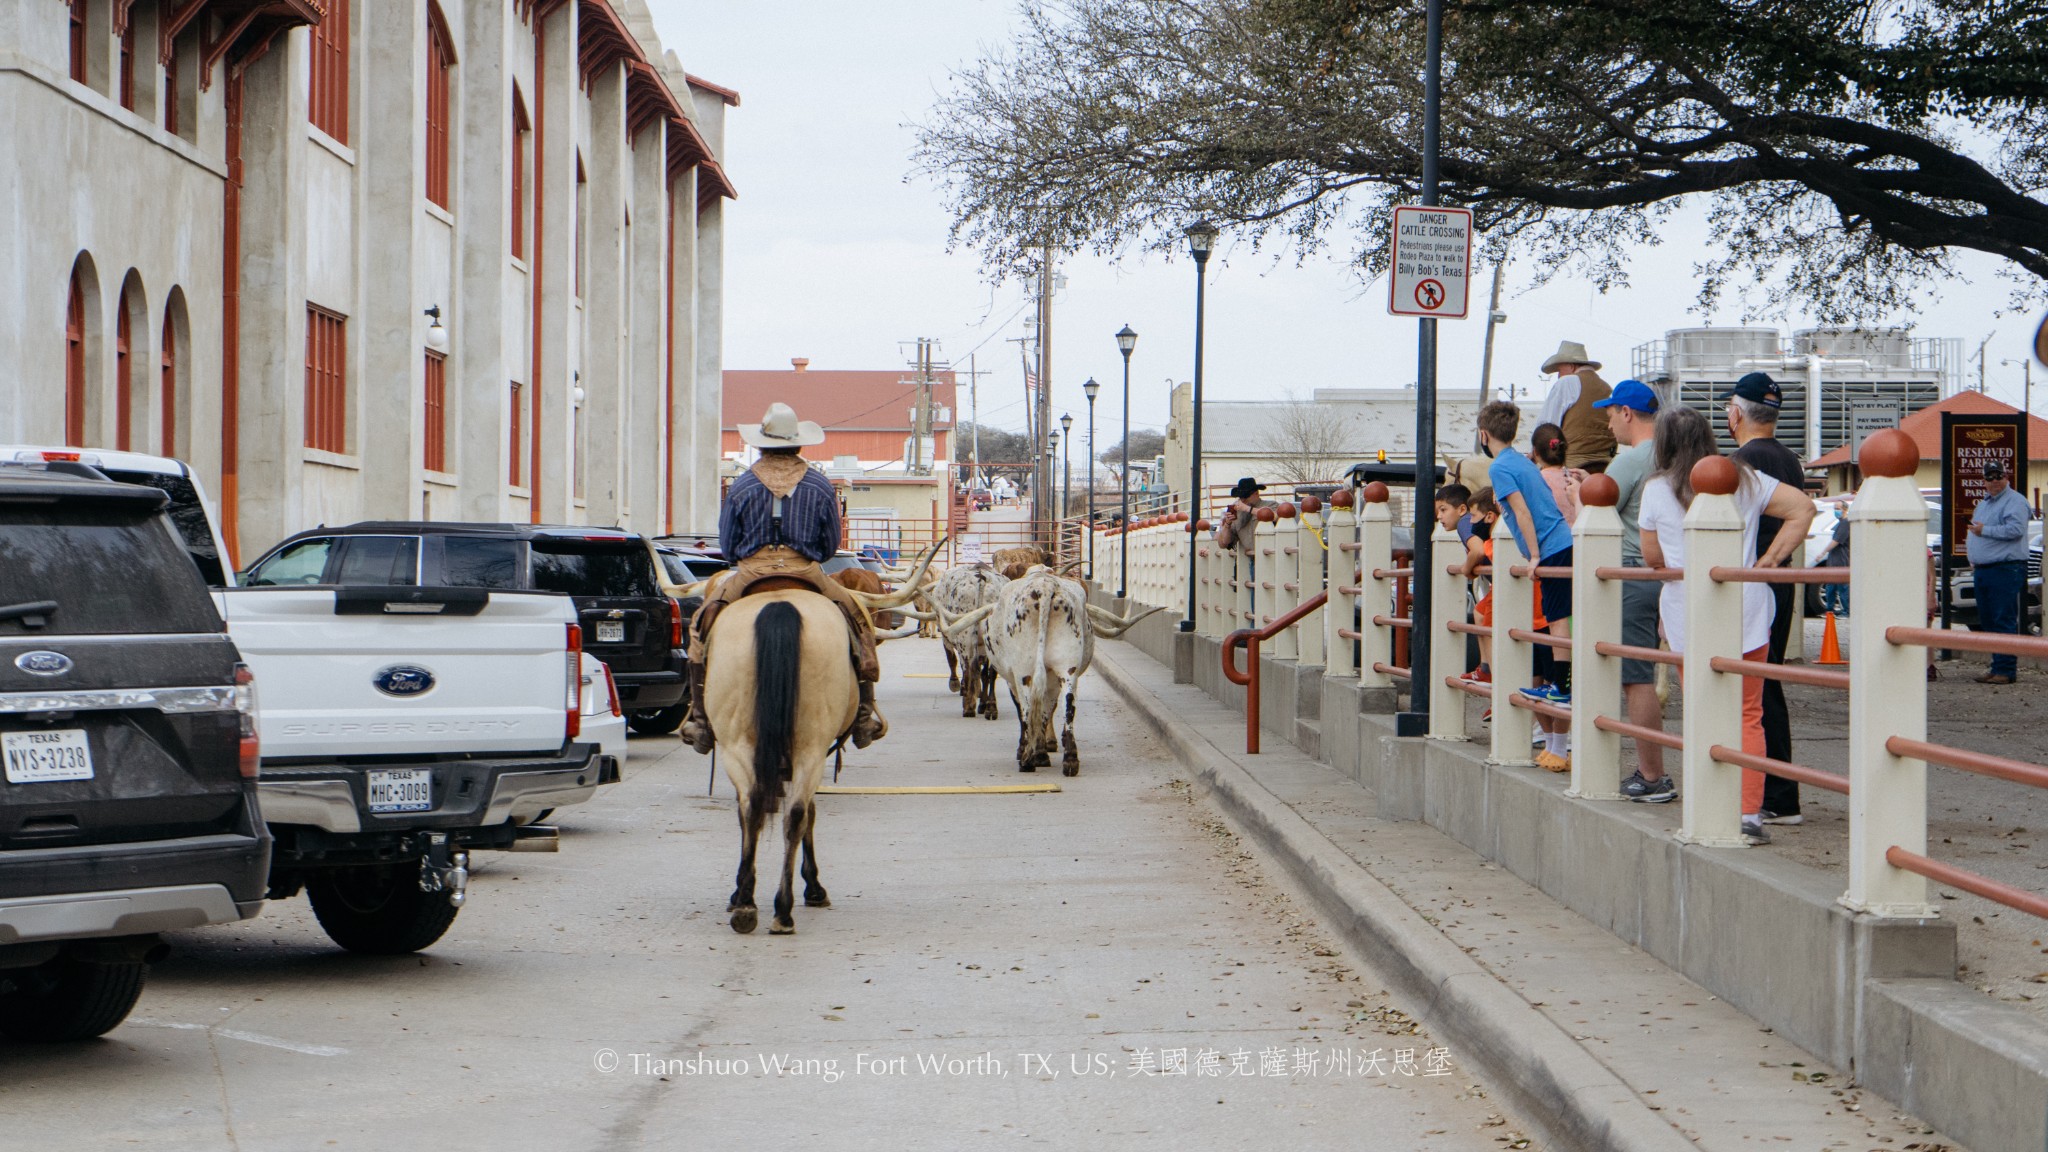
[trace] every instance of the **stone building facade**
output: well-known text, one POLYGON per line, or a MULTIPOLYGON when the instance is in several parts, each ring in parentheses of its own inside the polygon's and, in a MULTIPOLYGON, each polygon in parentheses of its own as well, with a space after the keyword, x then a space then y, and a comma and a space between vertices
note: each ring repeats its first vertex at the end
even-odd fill
POLYGON ((370 517, 620 524, 646 531, 687 530, 714 522, 718 496, 724 201, 736 194, 719 163, 733 92, 685 73, 639 0, 0 0, 0 200, 12 204, 0 232, 0 443, 134 449, 187 459, 214 493, 229 542, 243 560, 295 529, 370 517))

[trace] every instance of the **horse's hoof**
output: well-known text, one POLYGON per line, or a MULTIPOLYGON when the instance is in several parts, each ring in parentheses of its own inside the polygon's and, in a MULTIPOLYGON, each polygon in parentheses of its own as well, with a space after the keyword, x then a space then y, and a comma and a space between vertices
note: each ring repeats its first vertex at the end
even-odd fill
POLYGON ((1029 773, 1036 772, 1036 767, 1032 764, 1027 763, 1019 765, 1019 771, 1029 773))
POLYGON ((789 921, 771 921, 770 932, 774 935, 787 935, 795 933, 795 926, 793 920, 789 921))
POLYGON ((734 931, 740 934, 751 934, 757 926, 757 910, 752 907, 743 907, 733 911, 730 922, 734 931))
POLYGON ((829 896, 821 892, 814 896, 807 893, 804 898, 804 906, 815 908, 828 908, 832 906, 829 896))
POLYGON ((1078 775, 1079 767, 1078 761, 1071 761, 1064 764, 1062 770, 1064 776, 1069 777, 1074 777, 1078 775))

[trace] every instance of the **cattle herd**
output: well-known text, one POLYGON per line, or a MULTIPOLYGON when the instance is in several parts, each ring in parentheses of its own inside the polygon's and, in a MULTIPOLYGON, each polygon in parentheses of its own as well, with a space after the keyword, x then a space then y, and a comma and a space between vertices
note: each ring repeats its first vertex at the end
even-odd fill
POLYGON ((996 553, 993 562, 954 567, 942 574, 923 595, 929 610, 911 614, 937 622, 950 669, 949 687, 962 695, 962 717, 998 718, 995 685, 999 677, 1007 688, 1021 728, 1016 760, 1020 771, 1031 772, 1050 763, 1055 746, 1062 752, 1062 774, 1072 777, 1079 772, 1078 748, 1073 733, 1076 682, 1091 664, 1095 637, 1116 638, 1157 607, 1123 618, 1087 602, 1085 586, 1048 566, 1046 556, 1036 548, 1012 548, 996 553), (1064 695, 1064 718, 1058 716, 1064 695))

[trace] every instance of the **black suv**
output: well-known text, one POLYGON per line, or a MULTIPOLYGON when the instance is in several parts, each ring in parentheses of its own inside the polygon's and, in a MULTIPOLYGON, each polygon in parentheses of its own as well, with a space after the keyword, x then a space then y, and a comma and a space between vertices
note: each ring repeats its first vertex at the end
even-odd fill
POLYGON ((119 1024, 137 1000, 150 962, 163 952, 157 933, 253 917, 262 907, 272 847, 256 799, 257 746, 252 683, 156 488, 114 483, 85 465, 59 463, 43 468, 0 466, 0 875, 0 1033, 17 1039, 68 1040, 98 1036, 119 1024))
POLYGON ((610 667, 624 711, 637 730, 672 714, 666 730, 674 730, 688 704, 682 608, 664 593, 653 554, 642 536, 621 529, 454 522, 362 522, 342 527, 324 527, 291 535, 249 566, 238 581, 245 586, 292 585, 473 587, 563 593, 574 599, 582 624, 584 649, 610 667))

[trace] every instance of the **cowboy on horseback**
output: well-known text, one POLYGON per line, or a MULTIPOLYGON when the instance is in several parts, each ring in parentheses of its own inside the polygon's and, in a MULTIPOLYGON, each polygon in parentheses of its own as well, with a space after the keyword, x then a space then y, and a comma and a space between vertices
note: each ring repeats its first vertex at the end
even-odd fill
POLYGON ((706 641, 721 610, 769 580, 776 587, 804 587, 830 599, 845 614, 858 686, 858 710, 848 735, 856 747, 864 748, 887 733, 887 725, 875 706, 875 688, 880 672, 873 626, 859 599, 823 572, 820 564, 837 552, 842 532, 841 512, 830 482, 802 459, 801 448, 822 443, 826 434, 817 422, 799 420, 790 405, 772 403, 759 424, 739 424, 740 439, 760 450, 760 459, 731 485, 721 510, 719 537, 723 554, 735 567, 711 587, 695 620, 689 649, 693 675, 690 713, 681 730, 681 738, 702 754, 710 752, 715 739, 705 707, 706 641))

